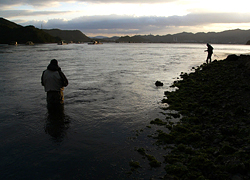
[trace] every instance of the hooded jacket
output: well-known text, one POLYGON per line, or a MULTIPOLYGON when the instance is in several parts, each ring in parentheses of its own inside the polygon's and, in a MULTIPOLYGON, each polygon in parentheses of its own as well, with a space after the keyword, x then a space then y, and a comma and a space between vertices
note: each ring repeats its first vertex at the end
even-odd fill
POLYGON ((56 60, 54 61, 52 60, 45 71, 44 70, 42 74, 41 81, 42 85, 44 86, 45 92, 54 91, 63 91, 66 86, 68 85, 68 81, 66 77, 63 72, 62 72, 60 67, 58 65, 56 60))

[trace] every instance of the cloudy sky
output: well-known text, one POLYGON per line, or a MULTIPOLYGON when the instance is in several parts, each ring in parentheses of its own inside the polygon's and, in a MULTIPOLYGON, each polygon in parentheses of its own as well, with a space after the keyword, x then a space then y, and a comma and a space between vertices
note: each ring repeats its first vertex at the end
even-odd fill
POLYGON ((116 35, 120 36, 141 34, 140 35, 150 34, 155 35, 163 35, 184 32, 209 32, 213 31, 218 32, 230 29, 250 29, 250 15, 249 10, 250 0, 244 0, 231 1, 227 0, 165 0, 0 0, 0 16, 23 26, 29 25, 33 25, 38 28, 49 29, 57 28, 65 30, 80 30, 86 35, 91 37, 100 35, 112 37, 116 35))

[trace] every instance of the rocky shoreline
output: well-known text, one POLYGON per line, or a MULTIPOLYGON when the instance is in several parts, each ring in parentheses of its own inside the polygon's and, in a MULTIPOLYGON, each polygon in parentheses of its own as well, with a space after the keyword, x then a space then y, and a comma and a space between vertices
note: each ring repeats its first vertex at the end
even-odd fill
POLYGON ((225 60, 217 61, 216 60, 209 64, 205 64, 193 69, 194 71, 189 74, 181 74, 182 79, 173 83, 172 87, 178 88, 171 92, 165 92, 166 98, 161 101, 169 105, 163 110, 166 110, 166 119, 157 119, 151 121, 151 125, 159 125, 167 128, 164 130, 158 130, 152 137, 156 139, 158 144, 171 151, 164 156, 165 161, 161 165, 165 166, 166 174, 165 179, 196 179, 237 180, 250 179, 250 88, 250 56, 246 55, 229 55, 225 60), (180 122, 176 123, 176 118, 180 118, 180 122))

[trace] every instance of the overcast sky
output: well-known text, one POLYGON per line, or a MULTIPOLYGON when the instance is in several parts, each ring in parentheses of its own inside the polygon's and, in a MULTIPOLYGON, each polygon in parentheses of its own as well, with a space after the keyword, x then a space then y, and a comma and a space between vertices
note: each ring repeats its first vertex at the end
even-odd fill
POLYGON ((231 1, 227 0, 210 0, 206 1, 202 0, 0 0, 0 16, 23 26, 29 25, 33 25, 38 28, 49 29, 58 28, 64 30, 79 30, 91 37, 101 35, 110 37, 116 35, 120 36, 129 35, 143 35, 147 34, 158 35, 163 35, 184 32, 209 32, 213 31, 218 32, 230 29, 250 29, 250 15, 249 10, 250 0, 244 0, 231 1))

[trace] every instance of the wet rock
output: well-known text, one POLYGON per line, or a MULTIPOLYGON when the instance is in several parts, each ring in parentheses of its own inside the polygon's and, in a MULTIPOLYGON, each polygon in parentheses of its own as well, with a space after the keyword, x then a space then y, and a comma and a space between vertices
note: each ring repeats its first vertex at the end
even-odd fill
POLYGON ((239 175, 235 175, 230 179, 235 180, 242 180, 242 179, 239 175))
MULTIPOLYGON (((181 74, 182 80, 177 81, 171 86, 177 89, 176 91, 165 91, 164 93, 167 98, 163 99, 161 103, 165 103, 169 106, 165 110, 166 119, 162 121, 158 119, 151 121, 151 125, 162 125, 151 137, 156 140, 156 144, 166 146, 166 155, 164 156, 165 168, 167 174, 165 178, 171 179, 172 176, 175 179, 226 179, 237 180, 250 179, 249 166, 250 138, 250 122, 249 118, 250 112, 250 97, 249 93, 250 89, 250 57, 243 55, 239 56, 231 55, 225 60, 218 61, 208 64, 202 65, 193 72, 189 74, 181 74), (171 111, 176 112, 181 115, 180 121, 170 124, 174 117, 170 115, 171 111)), ((144 151, 138 152, 146 157, 146 152, 142 149, 144 151)), ((157 162, 155 165, 161 164, 157 162)))
POLYGON ((234 54, 230 55, 228 55, 226 59, 228 61, 237 61, 238 60, 238 56, 234 54))
POLYGON ((156 81, 155 84, 158 88, 158 86, 163 86, 163 83, 159 81, 156 81))

